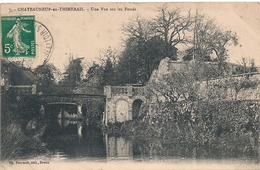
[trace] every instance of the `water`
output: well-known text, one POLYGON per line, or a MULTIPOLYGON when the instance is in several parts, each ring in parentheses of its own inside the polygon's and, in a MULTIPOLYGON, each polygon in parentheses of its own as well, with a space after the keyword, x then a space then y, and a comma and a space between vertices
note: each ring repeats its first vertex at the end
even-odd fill
POLYGON ((173 141, 153 140, 135 140, 131 138, 119 136, 113 136, 102 133, 101 129, 100 129, 95 126, 88 125, 82 121, 74 121, 58 119, 49 123, 43 134, 43 144, 48 151, 49 152, 43 156, 47 159, 63 161, 70 160, 92 161, 101 162, 119 161, 142 162, 180 162, 185 161, 198 162, 211 160, 213 161, 250 162, 248 163, 258 164, 259 158, 258 152, 249 147, 230 149, 220 146, 216 146, 211 148, 185 145, 186 144, 174 143, 173 141))
POLYGON ((63 123, 60 118, 58 121, 51 121, 46 128, 45 132, 43 134, 43 140, 45 147, 51 152, 45 157, 51 158, 57 160, 62 159, 83 159, 81 158, 88 159, 101 160, 101 161, 106 159, 106 147, 101 130, 99 129, 94 129, 89 126, 89 127, 81 121, 76 121, 66 120, 65 119, 63 123))

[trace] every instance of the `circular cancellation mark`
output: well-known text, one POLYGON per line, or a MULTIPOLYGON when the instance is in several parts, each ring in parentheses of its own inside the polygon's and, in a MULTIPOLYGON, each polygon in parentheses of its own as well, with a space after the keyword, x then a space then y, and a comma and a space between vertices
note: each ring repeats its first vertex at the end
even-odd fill
POLYGON ((41 60, 39 64, 38 62, 38 65, 42 65, 46 64, 49 60, 52 54, 54 46, 54 42, 53 37, 48 28, 43 24, 41 22, 35 21, 35 27, 37 42, 36 46, 38 47, 39 53, 38 51, 39 56, 38 56, 41 60))

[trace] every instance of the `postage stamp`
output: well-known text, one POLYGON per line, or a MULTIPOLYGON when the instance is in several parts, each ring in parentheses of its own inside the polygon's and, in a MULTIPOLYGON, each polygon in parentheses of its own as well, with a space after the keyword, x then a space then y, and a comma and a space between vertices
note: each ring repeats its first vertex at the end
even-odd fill
POLYGON ((36 56, 35 29, 35 16, 3 16, 2 18, 1 16, 2 32, 2 55, 4 58, 17 57, 28 57, 33 58, 36 56))

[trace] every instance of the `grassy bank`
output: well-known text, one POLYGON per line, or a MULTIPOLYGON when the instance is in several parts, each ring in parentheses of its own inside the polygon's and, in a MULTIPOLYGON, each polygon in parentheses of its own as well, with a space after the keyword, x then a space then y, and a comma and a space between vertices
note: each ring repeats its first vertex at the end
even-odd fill
POLYGON ((12 122, 12 123, 1 128, 1 160, 20 159, 31 157, 34 157, 40 154, 44 150, 41 146, 42 142, 40 140, 37 136, 31 136, 25 135, 22 131, 19 123, 12 122))
POLYGON ((155 138, 164 140, 165 141, 169 140, 179 142, 184 142, 188 144, 194 145, 209 146, 221 144, 224 147, 240 147, 239 145, 246 147, 257 148, 259 141, 259 101, 201 101, 197 102, 181 102, 173 104, 171 103, 165 103, 155 110, 157 110, 157 112, 151 115, 147 115, 143 118, 132 121, 114 124, 110 124, 105 128, 109 134, 115 134, 131 136, 136 138, 143 139, 155 138))
POLYGON ((40 153, 44 153, 44 149, 45 148, 41 147, 42 143, 40 139, 40 135, 44 129, 45 123, 43 116, 41 116, 40 111, 40 102, 37 96, 33 96, 21 97, 19 101, 10 94, 9 95, 8 91, 2 95, 1 116, 1 160, 18 159, 26 158, 30 157, 34 157, 40 154, 40 153))

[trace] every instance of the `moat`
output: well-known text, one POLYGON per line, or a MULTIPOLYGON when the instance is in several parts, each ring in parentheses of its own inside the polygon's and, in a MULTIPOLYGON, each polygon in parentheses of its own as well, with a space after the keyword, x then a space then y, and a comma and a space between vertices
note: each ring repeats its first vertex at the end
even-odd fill
POLYGON ((102 130, 93 125, 89 125, 83 121, 73 121, 67 120, 63 121, 63 126, 60 119, 50 121, 44 131, 42 138, 42 144, 48 151, 42 155, 38 155, 38 159, 42 159, 52 161, 60 161, 73 160, 107 162, 117 160, 117 161, 144 162, 154 161, 165 162, 176 162, 185 160, 198 162, 207 160, 208 161, 228 161, 235 162, 237 161, 255 163, 259 163, 259 156, 256 150, 250 149, 250 144, 242 149, 240 148, 234 149, 230 149, 219 146, 215 146, 210 148, 203 146, 194 147, 183 143, 177 143, 173 141, 156 139, 151 139, 147 140, 141 139, 134 139, 126 136, 108 135, 102 132, 102 130))

